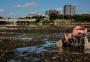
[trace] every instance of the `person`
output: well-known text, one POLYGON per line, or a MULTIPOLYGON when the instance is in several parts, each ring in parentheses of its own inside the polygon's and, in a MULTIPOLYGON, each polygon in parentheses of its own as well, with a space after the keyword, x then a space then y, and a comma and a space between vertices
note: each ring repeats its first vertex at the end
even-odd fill
POLYGON ((60 45, 62 46, 60 47, 71 48, 80 49, 84 49, 85 37, 87 34, 87 29, 85 27, 81 26, 75 26, 71 33, 66 33, 68 34, 64 33, 64 39, 62 39, 62 42, 61 41, 59 42, 56 44, 59 45, 57 44, 60 43, 63 43, 61 44, 63 45, 59 44, 60 45))
POLYGON ((72 32, 67 34, 65 33, 64 32, 64 37, 66 41, 70 38, 73 37, 83 35, 87 35, 87 29, 85 27, 79 26, 75 26, 75 27, 72 32))
POLYGON ((85 27, 79 26, 77 26, 73 29, 72 34, 73 36, 77 36, 81 34, 85 34, 86 36, 87 32, 87 29, 85 27))

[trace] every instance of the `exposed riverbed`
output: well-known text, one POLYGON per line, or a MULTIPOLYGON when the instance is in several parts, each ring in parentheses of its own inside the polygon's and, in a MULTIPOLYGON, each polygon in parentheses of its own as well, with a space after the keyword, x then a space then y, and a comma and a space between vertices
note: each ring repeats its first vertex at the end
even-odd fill
MULTIPOLYGON (((59 30, 60 30, 60 27, 57 28, 57 27, 51 28, 53 27, 50 28, 52 29, 49 29, 50 27, 46 30, 44 28, 42 33, 41 28, 38 32, 38 28, 35 28, 36 32, 33 31, 32 33, 30 30, 32 28, 28 27, 29 28, 25 27, 20 28, 22 27, 21 26, 17 27, 7 27, 3 26, 5 27, 2 26, 0 29, 0 58, 1 62, 5 62, 3 61, 10 62, 54 62, 58 61, 58 62, 62 61, 66 62, 70 62, 70 58, 72 61, 79 62, 82 60, 85 62, 87 60, 89 61, 90 58, 88 57, 90 56, 89 53, 85 53, 78 51, 80 52, 70 52, 67 50, 62 53, 62 49, 60 49, 56 48, 56 45, 55 44, 58 40, 63 39, 63 33, 65 33, 65 30, 64 32, 62 31, 56 31, 59 30), (57 29, 55 31, 55 28, 57 29), (76 58, 74 57, 75 55, 76 57, 76 58), (45 32, 43 31, 45 30, 45 32)), ((90 34, 90 33, 88 33, 88 38, 90 34)), ((69 27, 69 28, 73 29, 70 27, 69 27)), ((89 52, 89 50, 86 51, 89 52)))

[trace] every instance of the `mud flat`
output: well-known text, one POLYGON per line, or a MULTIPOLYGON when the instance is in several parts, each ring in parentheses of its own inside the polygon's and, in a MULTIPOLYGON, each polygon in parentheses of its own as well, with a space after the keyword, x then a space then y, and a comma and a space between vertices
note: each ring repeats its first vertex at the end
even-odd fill
POLYGON ((87 54, 81 53, 61 53, 57 51, 52 51, 50 52, 46 51, 39 54, 35 53, 29 53, 29 54, 25 56, 23 54, 23 57, 18 56, 20 57, 16 58, 14 58, 10 60, 7 61, 9 62, 10 61, 11 62, 12 60, 15 61, 23 62, 21 61, 28 62, 34 62, 32 61, 37 62, 90 62, 90 54, 86 53, 87 54), (15 60, 15 59, 16 59, 17 60, 15 60))
POLYGON ((72 31, 72 30, 76 25, 85 26, 88 30, 89 32, 90 30, 90 25, 88 24, 66 24, 62 25, 49 25, 37 26, 39 25, 31 26, 0 26, 0 32, 43 32, 41 33, 50 32, 68 32, 72 31))
MULTIPOLYGON (((52 42, 50 41, 55 41, 53 42, 60 40, 58 39, 62 39, 62 35, 61 37, 62 34, 61 33, 65 32, 71 32, 73 28, 76 25, 59 25, 57 26, 53 25, 50 25, 46 26, 36 26, 32 27, 28 26, 2 26, 0 29, 0 61, 3 62, 8 62, 6 61, 11 62, 15 60, 13 59, 18 59, 22 60, 19 62, 36 62, 34 61, 39 62, 90 62, 90 54, 88 53, 70 53, 72 52, 66 53, 61 53, 57 51, 59 49, 52 51, 50 50, 53 48, 46 48, 51 51, 46 51, 39 53, 34 53, 34 52, 27 54, 27 52, 25 52, 23 53, 28 55, 25 56, 22 54, 17 55, 15 49, 18 48, 28 47, 41 45, 45 43, 45 41, 52 42), (36 35, 32 35, 33 32, 36 35), (41 33, 42 34, 37 34, 37 33, 41 33), (23 56, 18 56, 21 55, 23 56), (58 32, 62 32, 60 33, 58 32), (4 52, 6 53, 3 53, 4 52)), ((90 27, 89 25, 85 25, 85 26, 88 30, 89 32, 90 27)), ((90 34, 88 34, 88 38, 89 36, 90 34)))

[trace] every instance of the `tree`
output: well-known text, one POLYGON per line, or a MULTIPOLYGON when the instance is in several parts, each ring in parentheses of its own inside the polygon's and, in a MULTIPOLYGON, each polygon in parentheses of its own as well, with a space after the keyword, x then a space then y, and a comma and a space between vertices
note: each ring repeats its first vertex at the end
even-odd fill
POLYGON ((4 19, 4 17, 0 17, 0 19, 4 19))
POLYGON ((36 20, 35 24, 36 23, 37 23, 41 21, 46 17, 44 16, 34 16, 34 17, 36 20))
POLYGON ((80 22, 84 21, 88 21, 89 23, 90 19, 90 15, 86 14, 88 15, 76 15, 72 18, 75 19, 77 21, 82 21, 80 22))
POLYGON ((53 13, 49 13, 49 18, 50 20, 54 20, 59 18, 59 14, 57 13, 51 12, 53 13))

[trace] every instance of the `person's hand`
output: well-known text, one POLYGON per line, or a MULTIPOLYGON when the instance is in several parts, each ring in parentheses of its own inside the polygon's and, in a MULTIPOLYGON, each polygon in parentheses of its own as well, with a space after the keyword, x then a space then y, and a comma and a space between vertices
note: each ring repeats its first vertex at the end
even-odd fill
POLYGON ((79 26, 77 26, 73 29, 72 34, 74 36, 76 36, 82 34, 86 34, 87 33, 87 29, 83 27, 79 26))

